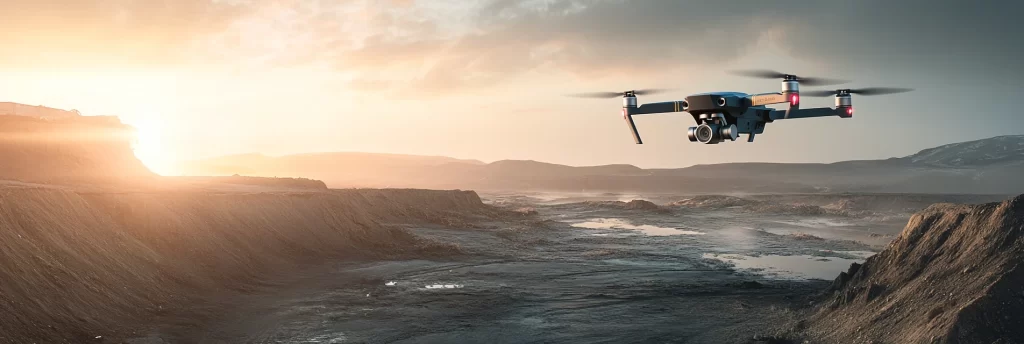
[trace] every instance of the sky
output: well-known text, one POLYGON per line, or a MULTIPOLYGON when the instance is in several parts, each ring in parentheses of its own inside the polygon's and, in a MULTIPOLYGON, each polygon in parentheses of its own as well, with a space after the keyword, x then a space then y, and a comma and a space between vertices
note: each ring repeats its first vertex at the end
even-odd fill
MULTIPOLYGON (((452 156, 487 161, 525 159, 575 165, 627 164, 655 168, 731 162, 824 162, 904 156, 932 146, 1009 134, 1024 134, 1024 116, 1015 103, 1024 90, 1023 29, 1016 18, 1024 9, 1022 1, 877 1, 491 0, 0 0, 0 100, 78 110, 85 115, 115 115, 140 129, 139 157, 158 173, 173 174, 175 161, 252 152, 275 155, 309 152, 350 151, 452 156), (672 92, 640 97, 640 103, 682 99, 689 94, 717 91, 778 92, 779 81, 734 77, 727 70, 767 68, 795 74, 854 80, 842 87, 886 86, 915 88, 914 93, 854 98, 856 113, 853 119, 822 118, 774 122, 751 144, 742 139, 718 145, 691 144, 685 136, 694 119, 683 113, 635 117, 645 144, 635 145, 620 115, 620 99, 584 99, 565 97, 569 93, 670 87, 672 92)), ((802 107, 831 106, 832 98, 802 98, 802 107)))

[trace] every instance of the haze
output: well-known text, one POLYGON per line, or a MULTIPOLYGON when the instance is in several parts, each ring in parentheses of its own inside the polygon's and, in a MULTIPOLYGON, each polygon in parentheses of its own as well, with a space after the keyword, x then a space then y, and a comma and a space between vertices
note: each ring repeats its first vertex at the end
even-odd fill
MULTIPOLYGON (((643 167, 673 167, 738 161, 823 162, 903 156, 935 145, 1023 132, 1024 123, 1016 106, 1024 70, 1018 66, 1022 29, 1015 18, 1024 8, 1019 1, 832 1, 810 4, 804 1, 579 1, 543 0, 439 1, 305 1, 183 0, 172 2, 146 2, 122 0, 24 1, 0 0, 0 100, 80 110, 84 115, 116 115, 141 130, 137 156, 158 173, 175 174, 178 161, 249 152, 277 155, 304 152, 347 151, 439 155, 480 160, 527 159, 574 165, 628 163, 643 167), (646 144, 635 145, 618 114, 619 100, 585 100, 562 97, 564 93, 656 87, 677 88, 673 93, 640 98, 641 103, 678 99, 692 93, 725 90, 753 93, 778 91, 778 82, 741 79, 723 72, 735 68, 771 68, 799 74, 854 79, 847 87, 884 86, 917 88, 915 93, 855 99, 858 112, 853 120, 826 118, 771 124, 753 145, 743 142, 709 146, 687 143, 684 130, 693 124, 688 115, 645 115, 636 120, 646 144)), ((831 98, 804 99, 804 106, 831 104, 831 98)))

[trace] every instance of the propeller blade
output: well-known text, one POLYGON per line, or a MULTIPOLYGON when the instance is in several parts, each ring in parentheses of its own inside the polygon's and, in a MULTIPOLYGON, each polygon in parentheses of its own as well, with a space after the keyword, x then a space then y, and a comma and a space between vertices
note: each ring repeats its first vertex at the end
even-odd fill
POLYGON ((870 88, 835 90, 820 90, 802 91, 800 94, 804 96, 817 97, 824 97, 836 95, 842 92, 846 92, 850 94, 856 94, 866 96, 891 94, 908 92, 913 91, 913 89, 907 88, 874 87, 873 87, 868 87, 870 88))
POLYGON ((572 97, 581 98, 609 98, 622 97, 624 93, 620 92, 588 92, 590 93, 585 93, 571 94, 566 96, 572 97))
POLYGON ((826 78, 806 77, 796 77, 801 85, 812 86, 820 86, 831 85, 842 84, 850 82, 849 80, 831 79, 826 78))
POLYGON ((787 74, 771 70, 761 69, 755 69, 753 70, 735 70, 728 72, 731 74, 742 76, 758 78, 769 79, 778 79, 783 78, 787 76, 787 74))
POLYGON ((900 88, 878 87, 872 87, 868 88, 856 89, 851 89, 849 93, 854 94, 869 96, 872 95, 880 95, 900 93, 908 92, 913 91, 913 89, 907 88, 900 88))
POLYGON ((609 98, 622 97, 626 94, 631 92, 635 95, 646 95, 657 94, 667 92, 673 89, 640 89, 636 90, 617 92, 590 92, 584 93, 572 94, 566 95, 570 97, 583 98, 609 98))
POLYGON ((801 91, 800 94, 801 96, 820 97, 824 97, 833 96, 839 93, 835 90, 811 90, 809 91, 801 91))
POLYGON ((734 70, 728 72, 731 74, 748 77, 767 79, 784 79, 788 77, 795 77, 802 85, 811 86, 819 86, 839 84, 850 82, 847 80, 834 79, 811 77, 802 77, 772 70, 762 69, 755 69, 751 70, 734 70))
POLYGON ((636 95, 649 95, 663 93, 670 91, 672 90, 670 89, 642 89, 640 90, 635 90, 632 92, 636 95))

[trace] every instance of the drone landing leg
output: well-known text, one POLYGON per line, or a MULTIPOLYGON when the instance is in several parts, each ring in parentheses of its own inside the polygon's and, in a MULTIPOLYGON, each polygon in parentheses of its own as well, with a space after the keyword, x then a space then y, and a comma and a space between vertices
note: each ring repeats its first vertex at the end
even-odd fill
POLYGON ((748 141, 746 142, 754 142, 755 135, 754 133, 750 133, 749 135, 748 133, 748 141))
POLYGON ((630 130, 634 138, 635 144, 643 144, 639 134, 632 117, 631 110, 633 109, 627 108, 622 108, 622 116, 630 130))

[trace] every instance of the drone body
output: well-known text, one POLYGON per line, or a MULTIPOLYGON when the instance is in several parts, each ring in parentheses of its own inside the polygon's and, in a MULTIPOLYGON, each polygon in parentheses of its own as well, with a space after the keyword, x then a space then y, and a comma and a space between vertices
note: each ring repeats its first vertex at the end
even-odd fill
POLYGON ((608 92, 584 94, 585 97, 615 97, 622 96, 622 115, 630 130, 636 144, 643 144, 632 116, 650 114, 684 112, 690 114, 698 125, 688 129, 688 137, 690 141, 708 144, 715 144, 727 141, 734 141, 742 134, 746 134, 749 142, 753 142, 755 135, 763 133, 766 125, 780 119, 791 119, 836 116, 842 118, 853 118, 852 94, 875 95, 909 91, 909 89, 881 88, 872 88, 856 90, 846 89, 831 91, 812 91, 805 94, 812 96, 835 96, 835 107, 828 107, 800 109, 800 83, 823 85, 841 81, 811 78, 801 78, 791 75, 768 71, 744 72, 745 75, 760 77, 782 78, 782 91, 777 93, 749 94, 734 92, 716 92, 690 95, 681 101, 660 102, 638 105, 637 95, 654 93, 658 90, 641 90, 621 92, 608 92), (780 110, 767 107, 774 104, 788 104, 788 109, 780 110))

